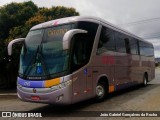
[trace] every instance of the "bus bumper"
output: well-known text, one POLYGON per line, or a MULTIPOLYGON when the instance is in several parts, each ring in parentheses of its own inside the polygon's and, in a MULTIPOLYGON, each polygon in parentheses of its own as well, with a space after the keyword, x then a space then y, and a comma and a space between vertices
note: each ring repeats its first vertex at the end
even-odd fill
POLYGON ((71 100, 72 92, 72 84, 71 84, 68 86, 64 87, 64 88, 53 91, 52 92, 51 88, 28 88, 24 87, 20 86, 22 87, 17 86, 17 94, 20 100, 21 99, 23 101, 29 102, 42 103, 50 104, 61 105, 68 105, 72 103, 72 98, 71 100))

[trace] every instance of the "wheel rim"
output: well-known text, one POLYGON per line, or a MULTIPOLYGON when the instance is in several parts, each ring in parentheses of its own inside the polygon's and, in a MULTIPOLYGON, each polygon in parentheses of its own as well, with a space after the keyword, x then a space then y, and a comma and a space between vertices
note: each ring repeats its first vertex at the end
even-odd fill
POLYGON ((103 86, 99 85, 96 87, 96 95, 100 98, 102 98, 104 95, 104 90, 103 86))

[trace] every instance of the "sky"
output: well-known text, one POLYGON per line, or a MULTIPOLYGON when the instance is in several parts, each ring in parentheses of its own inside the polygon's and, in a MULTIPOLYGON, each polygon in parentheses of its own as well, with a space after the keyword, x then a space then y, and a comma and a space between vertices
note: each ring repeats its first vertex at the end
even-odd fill
MULTIPOLYGON (((155 50, 155 57, 160 57, 160 6, 160 0, 31 0, 40 7, 64 6, 69 7, 73 7, 83 16, 94 16, 99 17, 130 32, 152 43, 153 43, 155 50)), ((29 1, 27 0, 1 0, 0 2, 0 6, 13 2, 18 2, 29 1)))

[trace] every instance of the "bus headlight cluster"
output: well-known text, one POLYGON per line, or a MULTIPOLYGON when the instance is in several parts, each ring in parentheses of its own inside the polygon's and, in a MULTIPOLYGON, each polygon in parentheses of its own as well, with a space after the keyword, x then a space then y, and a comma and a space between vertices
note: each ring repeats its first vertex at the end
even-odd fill
POLYGON ((68 86, 72 83, 72 80, 69 80, 67 81, 55 86, 52 86, 51 89, 52 91, 56 91, 56 90, 64 88, 68 86))

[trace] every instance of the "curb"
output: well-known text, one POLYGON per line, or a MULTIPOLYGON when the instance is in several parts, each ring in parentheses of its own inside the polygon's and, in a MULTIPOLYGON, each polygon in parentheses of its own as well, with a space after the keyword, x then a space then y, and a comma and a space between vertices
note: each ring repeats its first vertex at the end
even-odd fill
POLYGON ((17 93, 0 93, 0 96, 17 96, 17 93))

